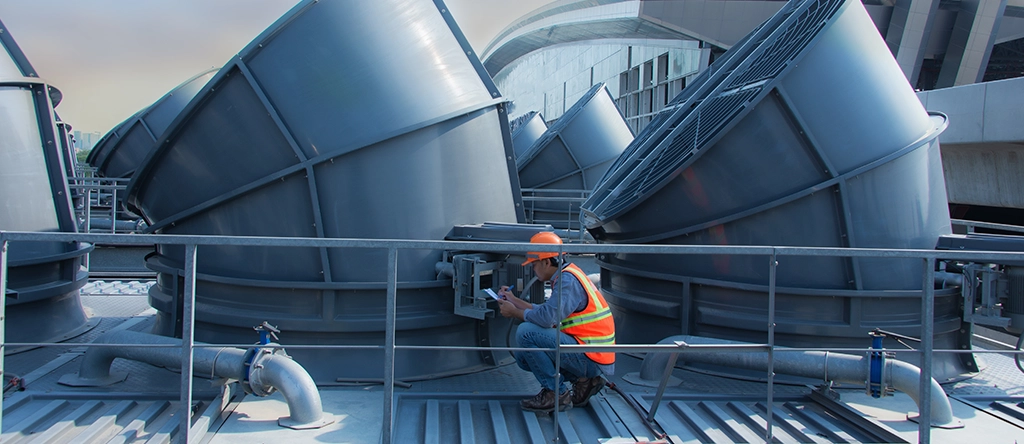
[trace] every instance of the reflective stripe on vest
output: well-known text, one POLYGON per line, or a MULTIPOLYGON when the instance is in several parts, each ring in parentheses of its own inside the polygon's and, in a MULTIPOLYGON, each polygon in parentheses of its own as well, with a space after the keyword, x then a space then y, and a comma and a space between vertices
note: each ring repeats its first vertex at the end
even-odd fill
MULTIPOLYGON (((572 314, 561 321, 559 327, 561 331, 574 337, 579 344, 600 345, 610 345, 615 343, 614 323, 610 309, 600 292, 583 272, 575 264, 570 264, 563 269, 569 272, 580 282, 588 296, 588 301, 586 306, 582 311, 572 314)), ((585 355, 590 359, 599 364, 610 364, 614 362, 614 352, 586 352, 585 355)))

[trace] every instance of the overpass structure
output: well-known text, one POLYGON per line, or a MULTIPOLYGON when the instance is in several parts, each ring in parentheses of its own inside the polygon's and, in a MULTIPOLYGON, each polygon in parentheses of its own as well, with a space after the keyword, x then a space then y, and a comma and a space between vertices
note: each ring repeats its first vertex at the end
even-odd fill
MULTIPOLYGON (((504 95, 513 101, 512 114, 541 111, 546 119, 556 119, 594 84, 606 82, 628 124, 637 133, 705 68, 786 3, 778 0, 560 0, 531 12, 505 28, 483 51, 483 63, 504 95)), ((1024 75, 1024 0, 862 0, 864 6, 908 80, 928 110, 942 112, 950 116, 950 128, 941 137, 944 170, 950 203, 961 205, 1024 209, 1024 190, 1020 187, 1023 132, 1015 108, 1024 90, 1019 80, 1006 80, 1024 75)))
POLYGON ((1024 77, 940 89, 917 93, 926 109, 943 112, 949 117, 950 125, 941 136, 941 153, 949 203, 961 205, 1024 209, 1024 127, 1021 123, 1020 104, 1024 102, 1024 77))

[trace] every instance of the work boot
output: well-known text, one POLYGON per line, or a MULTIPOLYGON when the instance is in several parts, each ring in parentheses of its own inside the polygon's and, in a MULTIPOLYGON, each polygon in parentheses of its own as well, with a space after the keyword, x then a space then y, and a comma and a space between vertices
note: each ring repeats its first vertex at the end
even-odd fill
POLYGON ((600 376, 596 376, 592 378, 579 378, 573 383, 572 396, 572 402, 574 406, 583 407, 587 406, 591 397, 599 392, 605 385, 605 380, 600 376))
MULTIPOLYGON (((553 391, 544 387, 538 394, 531 398, 523 400, 520 403, 523 410, 538 412, 550 412, 554 410, 555 404, 555 396, 553 391)), ((568 390, 558 396, 559 411, 562 411, 572 407, 572 392, 568 390)))

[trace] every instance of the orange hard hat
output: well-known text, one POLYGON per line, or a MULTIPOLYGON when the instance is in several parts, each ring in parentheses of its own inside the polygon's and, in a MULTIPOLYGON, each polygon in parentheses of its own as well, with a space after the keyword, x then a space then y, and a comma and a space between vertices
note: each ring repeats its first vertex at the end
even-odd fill
MULTIPOLYGON (((539 232, 532 236, 530 240, 530 244, 562 244, 561 238, 553 232, 547 231, 539 232)), ((527 252, 526 256, 527 260, 521 264, 525 266, 539 260, 556 257, 560 254, 556 252, 527 252)))

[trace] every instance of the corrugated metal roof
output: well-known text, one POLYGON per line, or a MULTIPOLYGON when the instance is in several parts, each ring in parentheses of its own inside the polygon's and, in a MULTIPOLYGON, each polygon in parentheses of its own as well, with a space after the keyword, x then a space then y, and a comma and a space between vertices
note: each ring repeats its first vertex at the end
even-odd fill
MULTIPOLYGON (((136 395, 121 393, 55 393, 23 392, 4 401, 3 422, 3 432, 0 436, 0 442, 7 444, 32 443, 101 443, 172 442, 179 429, 179 401, 168 397, 136 395)), ((224 420, 223 409, 231 398, 222 396, 208 397, 193 400, 191 442, 199 442, 208 432, 215 431, 224 420)))
MULTIPOLYGON (((674 443, 705 442, 722 443, 745 442, 763 442, 767 428, 767 407, 763 396, 694 394, 664 396, 651 428, 646 425, 641 417, 629 404, 634 401, 648 412, 654 395, 627 394, 632 400, 624 398, 608 389, 587 407, 570 409, 558 415, 559 441, 589 443, 614 441, 641 442, 661 440, 674 443)), ((502 393, 458 394, 408 393, 398 395, 394 438, 396 442, 443 443, 447 442, 494 443, 552 442, 554 438, 554 416, 520 410, 518 403, 521 398, 502 393)), ((855 422, 846 419, 851 412, 842 404, 826 401, 817 395, 777 397, 773 403, 773 438, 782 443, 877 442, 906 442, 885 425, 863 418, 855 422)))

